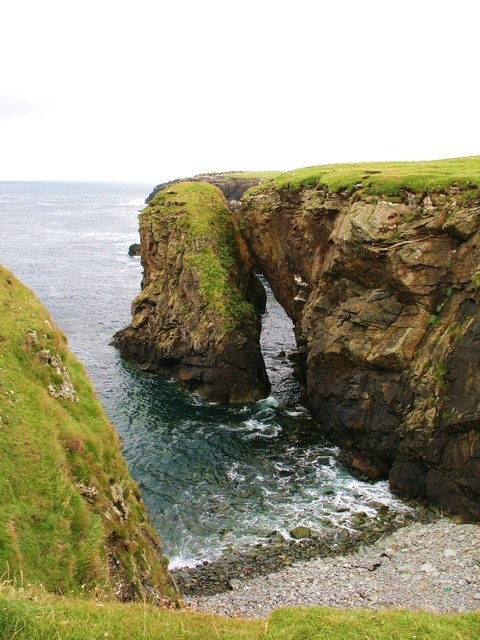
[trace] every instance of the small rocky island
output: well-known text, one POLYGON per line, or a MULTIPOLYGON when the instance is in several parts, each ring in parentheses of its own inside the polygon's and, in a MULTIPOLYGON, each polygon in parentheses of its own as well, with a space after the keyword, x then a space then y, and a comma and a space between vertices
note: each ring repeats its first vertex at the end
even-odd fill
POLYGON ((275 295, 294 322, 302 374, 310 409, 329 440, 341 446, 346 464, 359 475, 370 479, 389 478, 391 487, 402 496, 423 498, 471 522, 480 519, 480 334, 479 317, 480 257, 480 157, 436 162, 345 165, 312 168, 286 173, 257 184, 244 193, 241 204, 229 207, 225 195, 228 177, 205 179, 165 184, 155 191, 140 218, 141 252, 144 274, 141 293, 134 302, 132 324, 114 337, 123 356, 150 370, 168 373, 209 400, 240 402, 258 399, 268 393, 269 386, 258 342, 260 330, 259 311, 261 296, 254 270, 263 272, 275 295))
POLYGON ((257 308, 265 304, 263 288, 247 261, 241 258, 248 253, 236 238, 238 233, 222 192, 214 185, 200 181, 187 181, 169 184, 150 199, 150 203, 140 216, 140 232, 144 273, 141 293, 133 302, 133 318, 130 326, 116 334, 115 341, 123 356, 136 362, 144 370, 170 373, 189 389, 212 401, 239 402, 255 401, 268 394, 269 384, 259 344, 261 325, 257 308))

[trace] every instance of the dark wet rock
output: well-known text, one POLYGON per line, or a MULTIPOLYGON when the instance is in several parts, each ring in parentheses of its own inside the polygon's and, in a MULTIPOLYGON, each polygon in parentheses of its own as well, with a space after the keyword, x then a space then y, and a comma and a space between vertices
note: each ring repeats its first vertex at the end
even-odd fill
POLYGON ((313 533, 311 529, 302 525, 299 525, 290 531, 290 536, 294 539, 312 538, 313 537, 313 533))
POLYGON ((128 253, 128 255, 132 257, 135 256, 140 256, 141 254, 141 247, 140 243, 134 243, 129 246, 128 253))

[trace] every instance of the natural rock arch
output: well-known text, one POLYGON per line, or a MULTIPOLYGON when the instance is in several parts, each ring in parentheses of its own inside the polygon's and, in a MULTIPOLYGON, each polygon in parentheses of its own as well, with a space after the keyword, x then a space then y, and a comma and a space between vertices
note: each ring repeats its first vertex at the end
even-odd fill
POLYGON ((362 193, 360 182, 353 189, 335 190, 309 182, 294 184, 268 183, 245 194, 241 207, 229 212, 217 188, 202 182, 203 204, 216 212, 206 226, 185 232, 185 218, 193 183, 176 183, 157 193, 141 217, 142 257, 145 270, 142 292, 134 303, 132 324, 115 338, 123 354, 148 367, 172 372, 184 384, 210 399, 245 401, 268 394, 268 383, 258 345, 260 325, 248 302, 252 299, 252 273, 256 267, 265 274, 276 297, 293 320, 302 360, 309 406, 329 439, 341 446, 345 462, 357 473, 370 478, 389 478, 392 487, 403 495, 423 497, 472 521, 480 518, 480 443, 478 390, 480 386, 480 329, 479 325, 480 197, 464 196, 457 186, 430 192, 399 189, 395 196, 362 193), (196 255, 208 250, 219 258, 226 287, 222 305, 212 306, 212 291, 206 292, 196 255))

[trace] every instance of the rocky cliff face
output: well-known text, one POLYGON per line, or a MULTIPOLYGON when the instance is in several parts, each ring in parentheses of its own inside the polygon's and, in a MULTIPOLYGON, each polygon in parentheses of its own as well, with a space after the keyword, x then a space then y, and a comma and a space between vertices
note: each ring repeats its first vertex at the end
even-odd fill
POLYGON ((259 283, 253 274, 248 253, 239 240, 223 195, 217 187, 207 183, 186 181, 170 184, 155 195, 140 217, 140 230, 144 275, 141 293, 132 304, 132 324, 113 338, 124 356, 147 370, 166 373, 173 376, 185 386, 208 400, 236 402, 255 401, 268 393, 269 385, 259 345, 260 321, 251 301, 261 305, 261 295, 258 291, 259 283))
POLYGON ((342 447, 347 465, 368 478, 389 478, 393 489, 405 496, 421 496, 470 520, 480 519, 480 328, 479 324, 480 248, 480 192, 451 185, 448 189, 414 191, 402 188, 394 196, 365 194, 360 183, 353 189, 337 190, 307 186, 265 187, 247 194, 238 221, 254 262, 266 275, 276 296, 295 322, 297 340, 304 355, 304 369, 309 405, 328 438, 342 447))
MULTIPOLYGON (((392 489, 405 496, 423 497, 470 520, 480 519, 480 335, 479 318, 480 256, 480 158, 470 158, 426 163, 397 163, 369 165, 334 165, 289 172, 247 192, 240 207, 232 206, 229 214, 217 188, 207 184, 175 182, 158 191, 141 217, 142 259, 145 269, 142 294, 134 301, 132 325, 116 337, 123 354, 151 370, 167 370, 208 399, 240 401, 259 398, 269 390, 258 344, 259 322, 244 301, 263 298, 252 274, 256 267, 265 274, 276 296, 294 322, 298 346, 298 364, 305 383, 309 406, 330 440, 341 446, 346 464, 365 478, 389 478, 392 489), (191 199, 192 184, 204 194, 191 199), (213 282, 222 282, 221 294, 213 282), (232 241, 225 244, 225 232, 232 241)), ((228 184, 229 177, 221 173, 222 194, 235 200, 247 185, 228 184)))

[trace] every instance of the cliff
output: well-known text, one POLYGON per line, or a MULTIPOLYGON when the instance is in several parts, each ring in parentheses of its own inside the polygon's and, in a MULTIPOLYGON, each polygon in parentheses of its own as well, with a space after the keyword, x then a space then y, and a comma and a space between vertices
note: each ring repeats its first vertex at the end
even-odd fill
POLYGON ((403 163, 329 166, 288 173, 248 193, 239 215, 239 224, 256 266, 264 272, 275 294, 294 321, 303 364, 308 401, 327 438, 341 446, 346 464, 367 478, 389 478, 392 489, 405 496, 422 497, 471 521, 480 519, 480 367, 479 287, 480 283, 480 157, 432 163, 403 163))
POLYGON ((57 593, 100 593, 119 600, 143 598, 157 602, 176 599, 175 589, 162 561, 161 545, 149 522, 136 485, 129 475, 122 456, 118 439, 106 418, 82 367, 69 351, 66 341, 30 290, 19 283, 11 273, 0 267, 0 496, 0 568, 3 578, 17 584, 42 584, 47 590, 57 593))
POLYGON ((253 273, 246 251, 235 238, 238 234, 222 193, 216 186, 200 181, 174 182, 157 193, 140 216, 141 251, 144 274, 141 294, 133 301, 131 325, 115 335, 114 342, 124 357, 135 362, 145 370, 162 372, 173 376, 189 389, 212 401, 244 402, 257 400, 268 393, 269 385, 259 345, 260 319, 251 302, 258 298, 259 283, 253 273))
POLYGON ((157 193, 141 216, 142 261, 146 271, 140 296, 134 301, 132 325, 116 337, 123 354, 149 369, 172 372, 180 381, 209 399, 242 401, 262 397, 269 389, 258 347, 259 322, 245 301, 252 295, 255 269, 263 271, 276 297, 293 320, 298 346, 298 361, 311 410, 327 438, 341 447, 345 463, 361 476, 374 479, 388 478, 393 489, 404 496, 422 497, 468 520, 480 519, 480 442, 478 390, 480 386, 479 297, 480 275, 480 157, 420 163, 376 163, 314 167, 278 175, 248 191, 229 214, 219 191, 209 184, 173 183, 157 193), (189 196, 194 187, 202 194, 200 202, 189 196), (218 261, 210 265, 208 256, 217 256, 218 261))

